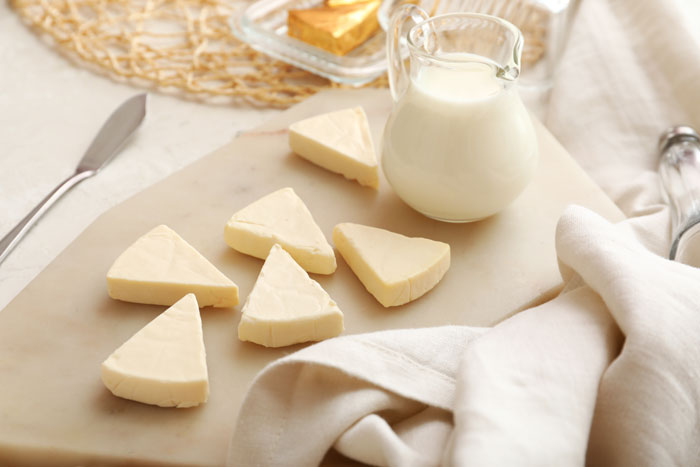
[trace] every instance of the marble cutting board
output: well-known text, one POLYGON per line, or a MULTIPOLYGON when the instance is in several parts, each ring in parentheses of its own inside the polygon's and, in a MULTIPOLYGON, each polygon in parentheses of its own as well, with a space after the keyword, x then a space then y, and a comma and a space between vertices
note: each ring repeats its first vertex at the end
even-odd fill
POLYGON ((284 113, 102 215, 0 313, 0 465, 100 465, 119 464, 220 466, 224 461, 241 400, 254 375, 269 362, 301 347, 268 349, 237 341, 236 331, 241 305, 233 309, 202 309, 202 317, 211 385, 210 402, 198 408, 176 410, 149 406, 116 398, 103 387, 99 375, 100 363, 125 340, 166 308, 117 302, 106 296, 105 272, 121 251, 149 229, 161 223, 168 224, 239 285, 242 303, 250 291, 263 261, 231 251, 223 241, 223 226, 233 212, 273 190, 290 185, 300 195, 329 239, 334 225, 344 220, 378 226, 412 236, 422 236, 450 243, 452 250, 452 266, 441 283, 430 293, 406 306, 384 310, 364 289, 338 254, 338 271, 332 276, 314 276, 345 312, 346 334, 379 330, 452 324, 488 326, 515 312, 553 297, 562 285, 554 250, 554 229, 559 215, 570 202, 585 205, 611 220, 622 220, 622 214, 541 125, 537 124, 541 155, 536 179, 508 209, 497 216, 475 224, 458 225, 435 222, 412 211, 394 195, 382 177, 379 193, 321 169, 289 152, 286 129, 289 123, 315 114, 362 104, 369 115, 376 146, 391 105, 388 91, 331 91, 314 97, 284 113))

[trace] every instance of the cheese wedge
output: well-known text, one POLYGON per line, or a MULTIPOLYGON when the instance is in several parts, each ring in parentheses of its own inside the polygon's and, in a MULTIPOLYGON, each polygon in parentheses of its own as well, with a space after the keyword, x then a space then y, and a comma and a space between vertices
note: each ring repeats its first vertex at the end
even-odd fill
POLYGON ((188 293, 195 293, 199 306, 232 307, 238 304, 238 287, 189 244, 167 226, 161 224, 140 238, 120 255, 108 271, 107 282, 109 297, 130 302, 170 306, 188 293))
POLYGON ((450 266, 450 246, 445 243, 422 238, 413 238, 381 229, 352 223, 342 223, 335 227, 333 233, 333 241, 347 263, 368 291, 385 307, 402 305, 420 297, 432 289, 442 278, 450 266))
POLYGON ((377 189, 379 184, 377 163, 367 118, 361 106, 320 115, 294 123, 289 128, 289 143, 292 150, 302 157, 326 169, 343 175, 347 178, 356 180, 362 185, 377 189))
POLYGON ((285 188, 267 195, 234 214, 227 223, 224 232, 224 237, 227 244, 239 252, 263 259, 267 258, 273 245, 279 244, 308 272, 322 274, 332 274, 336 269, 337 265, 334 252, 306 206, 291 188, 285 188))
POLYGON ((104 384, 115 396, 139 402, 166 407, 175 407, 182 408, 196 406, 207 401, 209 392, 207 364, 199 307, 194 294, 188 294, 141 329, 108 357, 101 365, 101 377, 104 384))
POLYGON ((318 341, 339 335, 343 330, 343 313, 320 285, 309 277, 307 273, 297 264, 289 254, 277 244, 271 249, 254 286, 243 307, 241 319, 238 328, 238 336, 240 340, 253 342, 268 347, 279 347, 309 341, 318 341))

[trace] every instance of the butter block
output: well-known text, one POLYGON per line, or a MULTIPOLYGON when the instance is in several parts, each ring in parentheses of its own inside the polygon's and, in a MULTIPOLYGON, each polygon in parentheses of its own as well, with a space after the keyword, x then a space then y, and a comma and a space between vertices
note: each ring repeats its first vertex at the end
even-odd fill
POLYGON ((267 258, 271 248, 276 244, 280 245, 308 272, 322 274, 332 274, 336 269, 337 265, 334 252, 306 206, 292 188, 287 187, 276 191, 263 197, 237 212, 229 219, 224 230, 224 237, 227 244, 239 252, 263 259, 267 258))
POLYGON ((337 3, 331 7, 327 5, 309 9, 289 10, 287 19, 288 35, 337 55, 343 56, 370 38, 379 28, 377 12, 381 4, 381 0, 367 0, 362 2, 349 2, 337 3))
POLYGON ((331 7, 335 7, 347 5, 353 5, 361 3, 365 3, 369 0, 324 0, 323 4, 326 6, 331 7))
POLYGON ((436 286, 450 267, 450 246, 445 243, 423 238, 413 238, 378 228, 352 223, 342 223, 334 227, 333 240, 337 249, 355 274, 369 292, 385 307, 402 305, 420 297, 436 286))
POLYGON ((324 289, 305 272, 284 249, 275 244, 270 251, 255 284, 242 309, 242 315, 238 328, 238 336, 241 341, 249 341, 268 347, 278 347, 311 341, 317 341, 337 336, 344 330, 343 314, 324 289))
POLYGON ((238 287, 174 231, 165 225, 160 225, 141 237, 118 257, 107 273, 107 284, 109 297, 130 302, 171 306, 188 293, 195 293, 199 306, 232 307, 238 304, 238 287))
POLYGON ((199 306, 194 294, 188 294, 141 329, 109 356, 101 365, 101 377, 104 384, 115 396, 151 405, 183 408, 196 406, 207 401, 209 393, 209 387, 206 357, 199 306))
POLYGON ((356 180, 362 185, 377 189, 379 185, 378 166, 367 118, 364 109, 360 106, 323 114, 294 123, 289 128, 289 143, 292 150, 300 156, 326 169, 344 176, 349 179, 356 180))

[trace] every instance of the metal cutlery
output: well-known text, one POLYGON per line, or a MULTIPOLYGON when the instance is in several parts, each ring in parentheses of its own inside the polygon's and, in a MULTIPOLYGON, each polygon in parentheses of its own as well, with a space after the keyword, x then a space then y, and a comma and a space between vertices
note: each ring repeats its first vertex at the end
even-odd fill
POLYGON ((105 122, 80 161, 74 173, 62 182, 52 191, 7 234, 0 241, 0 263, 4 260, 23 237, 52 205, 73 187, 82 181, 95 175, 111 161, 122 148, 124 144, 140 125, 145 117, 146 111, 147 94, 143 93, 130 98, 119 106, 105 122))

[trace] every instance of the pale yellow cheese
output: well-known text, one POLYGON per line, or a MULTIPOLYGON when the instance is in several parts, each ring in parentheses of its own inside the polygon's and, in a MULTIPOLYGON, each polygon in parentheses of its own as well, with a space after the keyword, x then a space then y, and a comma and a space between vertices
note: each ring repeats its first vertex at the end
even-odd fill
POLYGON ((119 256, 109 270, 107 276, 108 295, 113 298, 130 302, 171 306, 187 293, 195 293, 199 306, 232 307, 238 304, 238 287, 174 231, 165 225, 159 225, 140 238, 119 256))
POLYGON ((350 267, 368 291, 385 307, 401 305, 416 299, 428 292, 440 281, 450 266, 450 246, 445 243, 423 238, 413 238, 378 228, 350 223, 341 223, 334 228, 333 239, 336 247, 350 267))
POLYGON ((279 244, 308 272, 322 274, 332 274, 336 269, 337 265, 334 252, 303 201, 298 197, 292 188, 284 188, 267 195, 235 213, 227 223, 224 232, 225 241, 231 247, 240 252, 263 259, 267 258, 273 245, 279 244))
POLYGON ((343 314, 336 304, 316 281, 312 280, 287 252, 277 244, 271 249, 254 286, 243 307, 241 319, 238 328, 239 340, 252 342, 268 347, 279 347, 309 341, 318 341, 339 335, 343 330, 343 314))
POLYGON ((347 178, 356 180, 362 185, 377 189, 379 182, 377 161, 366 115, 362 107, 356 107, 315 116, 292 124, 289 128, 289 143, 292 150, 302 157, 326 169, 343 175, 347 178))
POLYGON ((207 401, 209 393, 208 374, 200 313, 198 305, 194 294, 188 294, 157 317, 140 330, 109 356, 101 365, 101 375, 104 385, 116 396, 135 401, 165 407, 175 407, 182 408, 196 406, 207 401))

